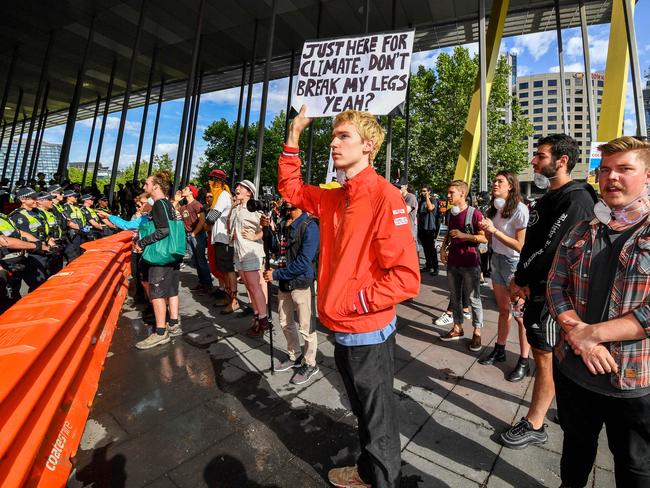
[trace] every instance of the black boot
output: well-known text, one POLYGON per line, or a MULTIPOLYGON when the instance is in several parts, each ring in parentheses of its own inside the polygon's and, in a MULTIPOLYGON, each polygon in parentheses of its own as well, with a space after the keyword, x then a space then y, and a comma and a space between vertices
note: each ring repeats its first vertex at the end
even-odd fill
POLYGON ((529 359, 520 357, 516 366, 514 370, 508 375, 506 379, 511 382, 518 382, 524 379, 529 372, 530 368, 529 363, 529 359))
POLYGON ((486 365, 491 365, 497 362, 503 362, 506 360, 505 349, 505 345, 495 344, 494 348, 489 355, 479 361, 479 364, 486 365))

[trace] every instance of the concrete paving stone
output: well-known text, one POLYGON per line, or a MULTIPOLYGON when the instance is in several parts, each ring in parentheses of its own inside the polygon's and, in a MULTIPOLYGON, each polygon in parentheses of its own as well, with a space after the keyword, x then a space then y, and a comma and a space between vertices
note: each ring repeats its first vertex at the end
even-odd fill
POLYGON ((611 488, 616 486, 615 476, 613 471, 602 469, 603 468, 596 467, 593 474, 593 488, 611 488))
POLYGON ((426 409, 420 404, 407 395, 396 392, 394 396, 397 405, 398 413, 400 437, 401 448, 404 449, 408 443, 429 419, 431 412, 426 409))
POLYGON ((203 486, 214 487, 266 487, 263 481, 274 474, 282 471, 291 459, 291 454, 271 429, 259 422, 255 422, 248 425, 243 429, 187 459, 185 463, 170 470, 167 475, 181 488, 195 488, 203 486))
POLYGON ((466 354, 462 351, 458 351, 452 348, 440 347, 434 344, 434 346, 427 349, 405 367, 400 370, 396 377, 401 380, 412 385, 421 386, 425 388, 435 388, 436 384, 433 380, 441 380, 448 383, 451 382, 455 383, 467 372, 474 359, 466 354))
POLYGON ((434 335, 417 327, 418 324, 409 321, 409 322, 399 329, 396 335, 395 357, 407 361, 415 358, 432 345, 434 335))
POLYGON ((480 485, 473 481, 463 477, 443 467, 433 463, 407 450, 402 453, 402 475, 400 487, 403 488, 479 488, 480 485))
POLYGON ((94 403, 94 408, 99 410, 108 411, 120 404, 131 399, 146 396, 150 392, 170 383, 180 382, 185 380, 192 384, 205 388, 214 386, 214 381, 210 372, 212 368, 210 359, 205 351, 189 346, 181 340, 175 340, 171 343, 151 350, 141 351, 135 350, 127 356, 108 358, 105 370, 100 380, 99 388, 94 403))
POLYGON ((426 409, 432 412, 438 407, 449 393, 457 381, 454 379, 448 382, 441 380, 430 378, 426 387, 419 386, 406 382, 401 379, 401 369, 394 381, 394 388, 396 392, 407 395, 426 409))
POLYGON ((295 369, 291 369, 287 371, 277 372, 273 374, 268 370, 264 373, 264 377, 270 388, 279 396, 283 398, 288 398, 299 394, 306 389, 310 388, 316 383, 320 381, 327 375, 333 374, 333 371, 323 365, 319 365, 319 373, 316 373, 309 382, 299 385, 295 385, 289 382, 295 371, 295 369))
POLYGON ((185 341, 192 346, 200 348, 206 348, 211 344, 216 342, 230 335, 234 335, 234 332, 228 332, 222 329, 220 330, 213 325, 207 325, 199 329, 195 329, 191 331, 184 331, 183 336, 182 336, 185 341))
POLYGON ((608 471, 614 471, 614 461, 613 456, 610 450, 609 450, 607 438, 606 430, 604 426, 600 433, 598 445, 599 445, 599 449, 595 461, 595 465, 598 467, 608 471))
POLYGON ((436 464, 444 467, 462 476, 481 484, 486 481, 501 447, 492 438, 494 433, 490 430, 444 412, 437 411, 424 425, 407 446, 406 450, 418 455, 436 464))
POLYGON ((110 444, 118 444, 128 437, 127 433, 110 413, 106 412, 98 412, 92 414, 87 421, 85 427, 79 446, 79 451, 90 451, 104 447, 110 444))
POLYGON ((223 411, 213 411, 202 406, 198 406, 178 417, 172 422, 167 422, 143 435, 135 437, 118 445, 94 451, 91 461, 86 466, 79 466, 83 472, 95 479, 105 480, 108 471, 108 478, 129 480, 127 484, 113 486, 142 486, 159 478, 169 470, 189 459, 193 459, 209 446, 213 445, 233 432, 233 428, 223 411))
POLYGON ((320 379, 298 394, 301 399, 310 404, 315 405, 329 412, 332 417, 336 419, 340 418, 345 413, 351 410, 350 404, 341 378, 338 372, 329 370, 331 374, 326 374, 320 379))
POLYGON ((276 472, 264 481, 259 488, 282 488, 289 487, 312 488, 322 488, 331 487, 331 484, 321 478, 315 478, 304 472, 302 468, 296 465, 297 464, 292 460, 284 465, 280 471, 276 472))
POLYGON ((196 377, 196 382, 186 381, 181 381, 173 383, 160 383, 158 387, 141 396, 133 396, 111 409, 111 413, 123 428, 131 435, 138 435, 165 423, 175 422, 178 415, 204 402, 211 397, 219 394, 210 371, 204 371, 205 378, 196 377))
POLYGON ((147 484, 144 488, 178 488, 176 484, 167 477, 165 476, 164 476, 159 478, 151 483, 147 484))
POLYGON ((487 484, 487 488, 524 487, 536 488, 541 487, 558 487, 561 483, 559 457, 550 451, 536 446, 530 446, 521 450, 515 450, 503 448, 487 484), (523 477, 521 471, 514 466, 526 467, 523 477))

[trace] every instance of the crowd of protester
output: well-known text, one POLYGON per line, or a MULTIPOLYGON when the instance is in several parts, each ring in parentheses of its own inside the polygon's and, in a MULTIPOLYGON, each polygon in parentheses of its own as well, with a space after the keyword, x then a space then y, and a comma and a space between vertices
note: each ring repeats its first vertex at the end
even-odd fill
POLYGON ((516 325, 520 356, 505 380, 521 382, 536 364, 533 391, 527 415, 500 435, 503 446, 515 449, 548 442, 545 418, 556 394, 560 426, 564 432, 561 472, 562 488, 585 487, 594 462, 600 429, 606 426, 618 487, 650 486, 650 208, 647 185, 650 181, 650 144, 627 136, 601 145, 600 200, 591 185, 572 180, 571 173, 579 158, 578 142, 563 133, 539 139, 532 162, 536 186, 546 192, 533 201, 524 200, 516 174, 498 171, 489 191, 472 198, 466 181, 450 181, 442 198, 428 187, 421 186, 418 199, 412 186, 400 178, 391 184, 376 173, 371 164, 383 141, 383 131, 372 115, 348 110, 334 119, 331 148, 341 188, 330 189, 302 184, 298 139, 310 122, 303 109, 293 120, 279 161, 278 186, 281 198, 262 202, 254 183, 242 179, 231 190, 225 170, 212 169, 206 189, 190 184, 170 196, 171 174, 159 171, 142 182, 142 189, 130 184, 119 188, 113 209, 98 191, 39 180, 15 189, 16 210, 0 217, 5 309, 19 298, 22 279, 31 291, 80 254, 80 243, 122 230, 134 230, 131 265, 136 298, 145 302, 152 333, 135 345, 141 350, 156 347, 183 333, 179 311, 179 286, 184 250, 197 273, 191 292, 213 296, 221 314, 252 314, 249 337, 262 337, 272 326, 269 319, 269 283, 278 282, 278 321, 286 341, 285 354, 273 360, 274 371, 291 371, 290 383, 302 385, 318 374, 314 304, 318 285, 318 320, 335 335, 335 361, 358 424, 361 454, 355 466, 331 469, 328 480, 336 487, 398 487, 401 462, 397 412, 393 392, 396 305, 417 295, 424 272, 433 278, 445 270, 450 304, 434 321, 442 341, 464 341, 483 367, 503 362, 513 320, 516 325), (491 283, 498 314, 496 340, 491 350, 483 353, 482 332, 484 321, 481 286, 491 283), (238 284, 244 285, 248 305, 239 302, 238 284), (464 325, 468 320, 474 331, 465 339, 464 325), (176 239, 176 250, 160 244, 176 239))

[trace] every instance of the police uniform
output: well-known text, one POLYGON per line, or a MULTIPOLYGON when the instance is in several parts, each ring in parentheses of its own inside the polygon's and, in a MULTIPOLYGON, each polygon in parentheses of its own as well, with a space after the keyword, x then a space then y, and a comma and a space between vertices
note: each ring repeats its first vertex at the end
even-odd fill
MULTIPOLYGON (((113 235, 116 231, 116 229, 112 228, 105 224, 104 220, 96 220, 102 227, 102 237, 113 235)), ((100 211, 105 212, 110 214, 112 210, 108 207, 101 207, 98 202, 94 207, 95 211, 100 211)), ((106 197, 102 197, 98 200, 104 200, 108 201, 106 197)))
MULTIPOLYGON (((63 250, 61 240, 62 232, 59 221, 53 212, 44 208, 38 207, 36 209, 38 216, 42 223, 45 229, 45 237, 47 240, 52 239, 56 242, 56 247, 52 249, 47 255, 48 269, 48 277, 58 273, 63 267, 63 250)), ((42 192, 37 195, 37 200, 52 199, 54 198, 49 192, 42 192)))
MULTIPOLYGON (((25 268, 25 252, 21 250, 17 251, 0 246, 0 313, 2 313, 12 306, 20 297, 20 288, 23 272, 25 268)), ((6 237, 10 237, 20 239, 22 236, 9 217, 4 214, 0 213, 0 233, 6 237)))
MULTIPOLYGON (((25 269, 23 275, 23 279, 28 286, 30 292, 34 290, 48 278, 48 264, 47 256, 40 252, 31 252, 27 254, 25 269)), ((21 207, 14 210, 9 216, 17 229, 31 235, 41 242, 45 241, 46 236, 45 229, 35 210, 29 210, 21 207)), ((25 198, 36 198, 37 194, 33 189, 26 187, 19 189, 16 193, 16 199, 25 198)))
POLYGON ((93 207, 85 206, 83 202, 90 199, 94 200, 94 196, 88 194, 84 194, 80 199, 83 204, 79 207, 84 217, 87 224, 90 228, 88 232, 85 237, 85 240, 94 240, 103 237, 103 233, 102 230, 97 229, 90 224, 90 221, 93 220, 97 223, 101 225, 100 219, 96 211, 93 207))
MULTIPOLYGON (((67 235, 67 241, 64 248, 64 254, 68 263, 80 256, 82 251, 80 246, 82 242, 82 235, 88 232, 87 224, 84 216, 80 209, 77 205, 67 203, 63 205, 63 210, 66 220, 70 221, 76 224, 79 228, 78 230, 74 229, 68 229, 66 233, 67 235)), ((78 195, 74 190, 68 190, 63 193, 63 197, 74 196, 78 195)))

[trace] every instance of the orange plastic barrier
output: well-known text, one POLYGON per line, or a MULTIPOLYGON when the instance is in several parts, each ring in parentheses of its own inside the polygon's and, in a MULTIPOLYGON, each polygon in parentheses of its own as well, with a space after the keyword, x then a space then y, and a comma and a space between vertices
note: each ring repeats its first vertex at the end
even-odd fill
POLYGON ((70 460, 76 453, 97 388, 100 375, 128 286, 131 232, 126 231, 112 236, 84 244, 86 252, 0 316, 0 451, 0 488, 31 487, 65 487, 72 466, 70 460))

